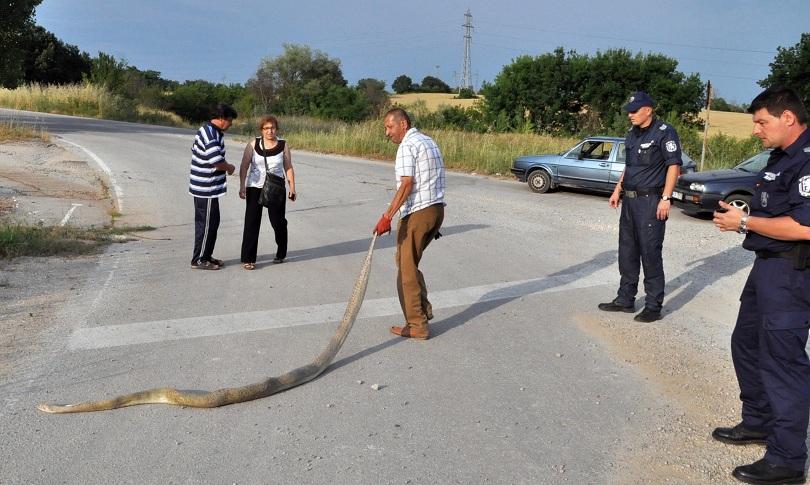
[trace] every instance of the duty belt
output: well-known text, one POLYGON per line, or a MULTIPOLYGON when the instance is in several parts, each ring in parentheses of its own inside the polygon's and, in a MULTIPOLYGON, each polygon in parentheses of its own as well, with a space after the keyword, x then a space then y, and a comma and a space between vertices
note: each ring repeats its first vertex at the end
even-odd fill
POLYGON ((787 259, 793 259, 794 255, 793 251, 778 252, 763 250, 755 251, 757 257, 764 259, 778 258, 787 259))
POLYGON ((765 250, 759 250, 755 252, 758 258, 766 259, 773 258, 780 258, 792 261, 794 270, 804 270, 810 267, 810 244, 804 243, 796 243, 790 251, 777 252, 765 250))
POLYGON ((661 195, 664 187, 653 187, 651 188, 645 188, 633 190, 624 190, 623 193, 624 196, 630 198, 636 198, 641 196, 652 195, 661 195))

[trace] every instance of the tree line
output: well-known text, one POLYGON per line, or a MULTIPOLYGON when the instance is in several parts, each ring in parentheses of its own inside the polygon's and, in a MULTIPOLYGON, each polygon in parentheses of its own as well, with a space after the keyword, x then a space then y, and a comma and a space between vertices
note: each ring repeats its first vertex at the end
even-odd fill
MULTIPOLYGON (((163 78, 160 72, 140 69, 101 51, 94 58, 34 23, 34 9, 43 0, 20 0, 0 3, 0 85, 9 89, 28 83, 55 84, 92 83, 136 105, 173 112, 192 123, 207 119, 210 106, 220 101, 232 104, 239 112, 250 116, 268 112, 286 115, 303 115, 354 122, 379 116, 390 104, 385 81, 366 77, 351 86, 343 75, 339 60, 305 45, 285 44, 281 55, 261 59, 254 75, 244 84, 213 83, 205 80, 174 81, 163 78)), ((590 55, 560 48, 550 53, 515 58, 489 83, 482 85, 480 101, 472 108, 445 107, 434 113, 425 113, 420 121, 425 125, 483 132, 528 132, 558 134, 617 133, 627 128, 627 119, 621 108, 630 92, 647 90, 658 102, 657 112, 671 121, 688 126, 700 126, 699 113, 704 106, 706 86, 698 75, 679 72, 677 60, 660 54, 635 54, 623 49, 613 49, 590 55)), ((758 83, 763 87, 779 84, 796 87, 808 104, 810 88, 810 34, 803 34, 798 44, 789 48, 779 47, 768 77, 758 83)), ((433 76, 426 76, 418 85, 403 73, 392 82, 393 92, 452 92, 450 85, 433 76)), ((717 98, 712 108, 743 112, 746 107, 717 98)), ((463 97, 475 97, 475 93, 465 92, 463 97)))

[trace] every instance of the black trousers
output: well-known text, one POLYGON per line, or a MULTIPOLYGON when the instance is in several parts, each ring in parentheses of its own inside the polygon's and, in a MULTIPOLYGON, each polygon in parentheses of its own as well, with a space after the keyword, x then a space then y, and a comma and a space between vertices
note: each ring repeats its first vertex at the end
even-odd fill
POLYGON ((661 311, 664 296, 665 282, 662 253, 666 222, 656 218, 657 207, 661 197, 657 195, 644 195, 633 198, 623 198, 620 220, 618 260, 620 275, 620 284, 616 300, 619 304, 627 306, 633 305, 637 294, 640 269, 644 270, 645 307, 653 311, 661 311))
POLYGON ((208 198, 194 197, 195 221, 195 239, 193 256, 191 262, 193 264, 204 261, 210 261, 214 248, 216 242, 218 229, 220 222, 219 198, 208 198))
POLYGON ((810 269, 796 271, 791 260, 779 258, 764 259, 757 257, 742 292, 738 318, 731 339, 731 351, 740 389, 740 398, 742 402, 742 423, 746 428, 765 431, 767 435, 765 458, 771 463, 797 470, 804 470, 808 454, 806 443, 810 410, 810 360, 805 350, 810 326, 810 269))
MULTIPOLYGON (((246 201, 243 236, 241 252, 241 263, 256 263, 257 251, 263 208, 258 202, 261 188, 247 187, 246 192, 246 201)), ((277 247, 276 258, 281 259, 286 258, 288 241, 287 221, 285 217, 286 207, 286 196, 277 199, 273 205, 267 208, 268 217, 274 232, 277 247)))

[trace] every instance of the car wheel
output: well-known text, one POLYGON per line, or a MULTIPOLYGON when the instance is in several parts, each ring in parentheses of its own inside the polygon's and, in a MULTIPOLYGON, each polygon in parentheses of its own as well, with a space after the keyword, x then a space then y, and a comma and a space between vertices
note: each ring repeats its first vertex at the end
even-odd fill
POLYGON ((551 188, 551 179, 548 173, 545 170, 539 169, 530 173, 527 179, 527 182, 531 190, 536 193, 545 193, 551 188))
POLYGON ((725 198, 725 202, 733 207, 741 210, 747 214, 751 213, 750 212, 750 206, 751 196, 746 194, 733 194, 725 198))

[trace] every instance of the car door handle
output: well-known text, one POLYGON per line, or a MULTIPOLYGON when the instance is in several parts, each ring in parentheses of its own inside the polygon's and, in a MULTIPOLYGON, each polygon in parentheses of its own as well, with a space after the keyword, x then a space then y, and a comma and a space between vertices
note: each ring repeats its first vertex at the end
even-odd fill
POLYGON ((601 167, 608 167, 612 164, 609 163, 603 162, 598 165, 601 167))

